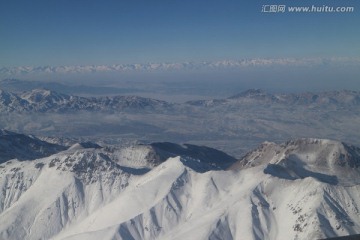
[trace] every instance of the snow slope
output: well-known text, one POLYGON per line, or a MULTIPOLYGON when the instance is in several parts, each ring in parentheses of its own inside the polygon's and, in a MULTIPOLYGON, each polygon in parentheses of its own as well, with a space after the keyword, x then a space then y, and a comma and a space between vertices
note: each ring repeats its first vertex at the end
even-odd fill
MULTIPOLYGON (((158 162, 148 156, 156 157, 150 145, 141 145, 115 151, 104 148, 86 148, 91 146, 78 145, 45 158, 21 162, 12 160, 0 165, 0 239, 95 239, 261 239, 315 239, 360 233, 360 169, 360 149, 340 142, 317 139, 299 139, 282 144, 265 143, 235 163, 227 170, 204 170, 201 165, 208 166, 209 162, 184 155, 158 162), (145 167, 148 171, 137 171, 145 167)), ((210 164, 217 164, 214 159, 210 164)))

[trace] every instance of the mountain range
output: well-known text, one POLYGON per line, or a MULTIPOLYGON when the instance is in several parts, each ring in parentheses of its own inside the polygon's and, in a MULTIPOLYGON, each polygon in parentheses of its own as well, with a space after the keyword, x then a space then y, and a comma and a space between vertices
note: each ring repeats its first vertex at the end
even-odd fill
POLYGON ((259 66, 263 67, 282 66, 337 66, 342 65, 359 66, 359 58, 337 57, 338 58, 333 57, 331 58, 258 58, 234 60, 206 61, 194 62, 174 62, 144 63, 124 64, 102 65, 83 65, 61 66, 30 66, 4 67, 0 68, 0 76, 16 76, 30 74, 57 74, 86 73, 109 72, 130 72, 153 71, 169 71, 184 70, 207 69, 241 69, 259 66))
POLYGON ((7 239, 142 239, 317 239, 358 234, 360 230, 360 147, 332 140, 308 138, 295 139, 281 144, 265 142, 238 160, 218 150, 202 146, 168 143, 139 144, 124 146, 102 146, 91 142, 76 143, 69 147, 55 145, 34 137, 2 130, 1 151, 13 152, 13 156, 5 159, 0 165, 0 239, 7 239), (28 160, 22 156, 26 151, 30 152, 28 160), (22 149, 17 146, 20 138, 22 149))
POLYGON ((358 127, 360 123, 360 92, 345 90, 312 93, 308 92, 298 93, 271 93, 256 89, 251 89, 235 95, 225 98, 174 103, 151 98, 127 95, 87 97, 61 93, 53 90, 43 89, 32 89, 34 90, 11 92, 0 89, 0 127, 19 132, 34 134, 38 136, 50 136, 80 138, 84 141, 98 141, 102 138, 102 142, 137 141, 146 143, 167 141, 178 143, 187 143, 197 145, 204 145, 219 149, 238 157, 265 141, 281 142, 296 138, 314 138, 337 139, 341 141, 348 141, 358 145, 360 144, 358 127))
POLYGON ((310 108, 323 107, 335 107, 348 108, 360 106, 360 92, 346 90, 315 93, 285 94, 271 94, 259 89, 251 89, 236 95, 224 99, 202 100, 191 101, 180 104, 171 103, 164 101, 141 97, 133 96, 87 97, 82 97, 64 94, 52 90, 44 89, 35 89, 19 93, 14 93, 0 90, 0 112, 65 112, 88 111, 104 111, 110 112, 128 110, 136 110, 167 111, 171 110, 175 111, 179 111, 184 107, 203 107, 207 108, 220 106, 230 107, 238 105, 246 106, 253 104, 270 104, 292 106, 305 106, 310 108))
POLYGON ((87 111, 105 111, 109 112, 116 111, 120 111, 129 109, 138 110, 149 110, 153 111, 157 109, 165 109, 171 105, 167 103, 168 102, 135 96, 126 96, 100 97, 96 98, 92 97, 87 98, 59 93, 51 90, 43 89, 36 89, 18 94, 0 90, 0 112, 58 112, 62 113, 66 112, 87 111))

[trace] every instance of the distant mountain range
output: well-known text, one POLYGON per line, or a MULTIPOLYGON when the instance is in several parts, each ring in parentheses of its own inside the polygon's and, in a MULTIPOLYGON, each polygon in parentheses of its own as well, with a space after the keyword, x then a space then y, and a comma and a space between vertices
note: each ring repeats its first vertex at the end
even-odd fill
POLYGON ((51 144, 32 136, 1 130, 0 152, 13 153, 0 161, 0 239, 14 240, 21 239, 36 240, 41 239, 74 240, 117 239, 121 240, 136 239, 196 239, 203 240, 227 239, 271 239, 317 239, 358 234, 360 230, 360 148, 349 144, 325 139, 306 138, 296 139, 280 144, 265 142, 241 158, 236 159, 218 150, 202 146, 190 145, 180 145, 168 142, 125 146, 100 146, 95 143, 76 143, 69 147, 51 144))
POLYGON ((160 71, 188 70, 201 69, 241 69, 249 67, 263 66, 267 67, 278 66, 317 66, 326 65, 324 66, 332 65, 337 66, 342 65, 355 66, 359 66, 359 58, 334 57, 332 58, 257 58, 251 59, 229 60, 212 61, 192 62, 180 62, 146 63, 123 64, 103 65, 85 65, 63 66, 30 66, 8 67, 0 68, 0 76, 10 76, 32 74, 54 74, 85 73, 108 72, 160 71))
POLYGON ((122 96, 89 98, 63 94, 51 90, 43 89, 36 89, 31 91, 18 94, 0 90, 0 112, 62 112, 87 111, 105 111, 109 112, 113 111, 134 110, 155 110, 159 109, 161 110, 171 106, 168 102, 134 96, 122 96))
POLYGON ((347 106, 360 105, 360 92, 347 90, 337 91, 331 91, 315 93, 308 92, 295 94, 296 93, 280 94, 272 94, 264 91, 260 89, 250 89, 246 91, 230 97, 226 99, 209 100, 191 101, 187 103, 189 104, 199 106, 207 106, 205 107, 214 106, 228 104, 262 104, 266 103, 271 104, 295 105, 322 106, 330 105, 347 106))
POLYGON ((223 106, 248 105, 269 104, 293 106, 324 107, 349 107, 360 106, 360 92, 346 90, 315 93, 283 94, 273 94, 257 89, 251 89, 241 93, 225 99, 203 100, 191 101, 181 104, 175 104, 164 101, 134 96, 87 97, 81 97, 59 93, 55 91, 44 89, 36 89, 19 93, 14 93, 0 90, 0 112, 64 112, 87 111, 119 112, 128 110, 149 111, 165 111, 181 109, 181 106, 185 106, 206 107, 204 108, 223 106))
POLYGON ((282 142, 292 138, 307 137, 313 137, 326 138, 352 142, 360 145, 359 127, 360 123, 360 92, 347 90, 310 93, 312 92, 278 94, 256 89, 251 89, 227 98, 191 101, 180 103, 175 103, 144 97, 125 95, 85 97, 61 93, 53 90, 43 89, 32 89, 34 90, 11 92, 0 89, 0 127, 22 132, 44 136, 85 137, 85 141, 93 138, 104 137, 105 142, 141 140, 145 142, 160 142, 164 141, 194 143, 222 149, 234 155, 239 156, 264 141, 282 142))

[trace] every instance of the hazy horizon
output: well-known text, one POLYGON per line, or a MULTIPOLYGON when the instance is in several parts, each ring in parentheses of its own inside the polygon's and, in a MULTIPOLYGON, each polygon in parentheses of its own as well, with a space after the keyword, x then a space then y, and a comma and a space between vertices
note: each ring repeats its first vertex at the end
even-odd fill
MULTIPOLYGON (((188 84, 201 93, 203 85, 216 91, 220 95, 251 88, 260 88, 271 91, 296 91, 348 89, 360 90, 359 80, 360 72, 360 31, 358 24, 360 17, 358 13, 359 2, 354 0, 343 2, 323 0, 315 2, 311 1, 271 3, 263 1, 253 2, 228 1, 224 2, 210 1, 159 1, 155 2, 141 1, 132 2, 116 1, 65 1, 57 2, 40 0, 31 2, 22 0, 4 2, 0 10, 0 33, 2 37, 0 48, 0 79, 8 78, 115 86, 121 86, 138 84, 156 90, 155 86, 177 84, 188 84), (291 12, 290 7, 310 7, 314 6, 349 7, 354 11, 348 12, 291 12), (270 12, 266 10, 270 6, 276 7, 277 11, 270 12)), ((212 90, 206 90, 210 95, 212 90)))
POLYGON ((65 72, 60 72, 61 68, 29 68, 25 71, 18 71, 12 74, 2 75, 2 79, 16 79, 28 81, 39 81, 57 83, 72 86, 89 86, 114 88, 113 94, 132 94, 147 97, 157 98, 170 101, 182 101, 203 98, 212 98, 227 97, 249 89, 261 89, 274 93, 296 93, 309 91, 313 92, 337 90, 351 90, 360 91, 359 77, 360 69, 360 63, 353 60, 346 66, 335 61, 327 65, 323 63, 296 65, 292 63, 283 65, 275 64, 271 65, 239 66, 219 66, 215 67, 203 66, 197 69, 193 69, 187 66, 177 69, 157 69, 153 70, 145 69, 115 70, 110 67, 104 70, 92 71, 83 66, 79 70, 75 67, 65 72))

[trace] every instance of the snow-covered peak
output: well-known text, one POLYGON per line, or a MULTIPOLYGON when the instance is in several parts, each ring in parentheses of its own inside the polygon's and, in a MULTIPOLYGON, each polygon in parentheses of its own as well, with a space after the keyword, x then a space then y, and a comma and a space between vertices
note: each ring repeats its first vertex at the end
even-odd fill
POLYGON ((271 163, 275 163, 280 160, 294 154, 305 156, 304 161, 309 164, 319 165, 320 166, 337 164, 338 165, 349 165, 353 166, 353 162, 342 162, 336 161, 338 156, 343 155, 349 155, 349 153, 345 150, 351 148, 357 149, 355 147, 349 146, 341 142, 332 140, 325 139, 306 138, 291 140, 282 144, 278 144, 270 142, 265 142, 257 148, 249 153, 235 165, 242 165, 247 167, 251 167, 263 164, 271 163))
POLYGON ((300 139, 281 144, 266 142, 235 164, 243 163, 243 167, 234 165, 236 170, 220 171, 197 171, 200 164, 206 166, 225 156, 221 153, 202 147, 164 143, 149 145, 138 145, 125 148, 114 149, 109 147, 97 148, 90 144, 83 146, 79 144, 68 150, 56 153, 50 156, 30 161, 10 161, 0 164, 0 239, 54 239, 59 240, 106 239, 230 239, 316 239, 353 234, 360 231, 360 192, 359 174, 357 164, 359 149, 336 141, 317 139, 300 139), (183 155, 163 160, 167 155, 183 155), (342 153, 345 158, 337 160, 342 153), (142 172, 144 166, 149 168, 142 172), (343 175, 352 176, 345 179, 343 175))
POLYGON ((304 139, 291 140, 283 144, 278 144, 266 142, 256 149, 248 154, 242 159, 230 168, 234 169, 238 168, 242 169, 262 165, 265 167, 264 172, 281 178, 290 179, 312 177, 316 178, 320 181, 324 181, 335 184, 340 183, 346 183, 355 181, 360 183, 360 179, 356 180, 360 173, 360 148, 336 141, 324 139, 316 139, 308 138, 304 139))

